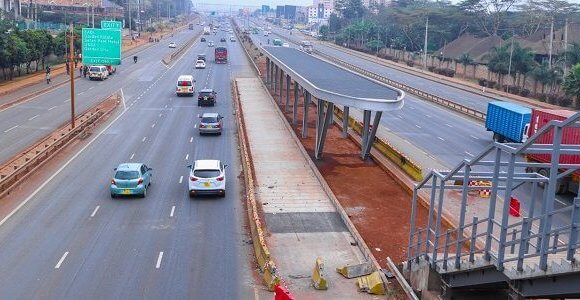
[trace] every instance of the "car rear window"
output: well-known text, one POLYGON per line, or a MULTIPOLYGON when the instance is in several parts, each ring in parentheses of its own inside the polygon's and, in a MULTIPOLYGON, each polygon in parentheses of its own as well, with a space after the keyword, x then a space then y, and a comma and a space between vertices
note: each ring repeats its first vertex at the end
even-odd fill
POLYGON ((135 179, 139 178, 139 172, 137 171, 117 171, 114 178, 124 180, 135 179))
POLYGON ((194 176, 200 178, 214 178, 219 176, 220 175, 220 171, 218 170, 195 170, 194 172, 194 176))
POLYGON ((218 121, 216 117, 204 117, 201 119, 201 123, 217 123, 218 121))
POLYGON ((99 67, 90 67, 89 71, 92 72, 100 72, 101 70, 101 68, 99 67))
POLYGON ((210 92, 200 92, 199 95, 203 97, 207 96, 211 96, 213 94, 210 92))
POLYGON ((190 81, 178 81, 178 86, 192 86, 192 82, 190 81))

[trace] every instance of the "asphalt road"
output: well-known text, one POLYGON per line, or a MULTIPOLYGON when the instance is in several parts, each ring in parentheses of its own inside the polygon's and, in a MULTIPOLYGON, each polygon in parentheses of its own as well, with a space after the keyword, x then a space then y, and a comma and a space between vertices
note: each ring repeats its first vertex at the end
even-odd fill
MULTIPOLYGON (((464 159, 470 159, 477 155, 492 142, 492 134, 486 130, 483 124, 464 116, 409 94, 404 97, 405 104, 400 111, 383 112, 381 120, 381 125, 420 149, 423 153, 414 153, 414 155, 423 155, 450 169, 454 167, 464 159)), ((357 58, 349 54, 326 47, 334 52, 327 52, 331 55, 338 53, 337 57, 354 63, 368 70, 386 72, 397 72, 409 80, 407 84, 420 88, 431 85, 445 91, 445 97, 450 96, 460 99, 475 99, 480 96, 433 82, 429 84, 422 83, 425 79, 388 68, 367 60, 357 58)), ((530 198, 531 184, 525 184, 513 192, 522 202, 522 210, 526 212, 533 202, 536 215, 541 211, 541 198, 537 196, 534 202, 530 198)), ((276 35, 264 36, 260 33, 250 35, 254 42, 266 46, 269 38, 271 44, 273 38, 280 37, 286 40, 293 40, 297 38, 285 38, 288 32, 275 27, 272 32, 283 32, 283 35, 276 35)), ((573 200, 573 194, 566 194, 556 196, 555 209, 569 206, 573 200)), ((559 226, 570 223, 570 216, 557 215, 555 224, 559 226)), ((316 51, 323 47, 315 44, 316 51)), ((492 171, 489 169, 483 168, 479 171, 492 171)), ((459 103, 467 105, 467 101, 459 103)), ((297 45, 289 44, 293 47, 297 45)))
MULTIPOLYGON (((48 91, 28 101, 0 112, 0 159, 0 163, 5 161, 59 127, 70 121, 70 84, 65 84, 64 86, 48 91)), ((139 89, 140 83, 149 81, 156 75, 151 71, 165 66, 161 63, 161 58, 173 50, 168 48, 169 39, 136 53, 140 58, 136 64, 132 62, 132 57, 128 57, 122 60, 122 65, 117 66, 117 72, 104 81, 91 81, 87 78, 75 79, 75 110, 78 115, 116 91, 122 88, 125 93, 130 93, 139 89)), ((187 30, 175 34, 174 40, 179 45, 191 38, 194 31, 187 30)), ((39 87, 35 86, 26 89, 28 94, 39 87)))
MULTIPOLYGON (((213 58, 213 48, 208 48, 205 43, 197 44, 169 69, 158 62, 167 49, 160 46, 141 53, 139 63, 123 65, 120 74, 99 86, 96 82, 82 82, 82 86, 98 86, 92 90, 104 92, 123 87, 126 106, 102 133, 93 135, 94 140, 29 198, 24 206, 0 226, 0 299, 79 299, 143 299, 248 299, 254 296, 252 270, 243 228, 244 210, 241 199, 240 170, 230 88, 230 77, 237 72, 248 72, 249 68, 239 44, 228 43, 230 59, 239 63, 218 65, 210 61, 206 70, 193 70, 196 53, 205 52, 208 58, 213 58), (219 159, 228 164, 226 198, 189 199, 187 190, 188 170, 186 166, 196 159, 219 159), (123 162, 144 162, 153 168, 153 183, 145 199, 135 198, 111 199, 108 188, 114 167, 123 162), (195 98, 174 96, 175 83, 179 74, 194 74, 199 88, 210 87, 216 90, 219 96, 216 107, 197 107, 195 98), (202 112, 218 112, 225 116, 223 136, 199 136, 194 126, 202 112)), ((182 42, 192 33, 186 31, 175 39, 182 42)), ((62 98, 50 105, 64 106, 62 98)), ((23 114, 33 112, 21 108, 23 114)))

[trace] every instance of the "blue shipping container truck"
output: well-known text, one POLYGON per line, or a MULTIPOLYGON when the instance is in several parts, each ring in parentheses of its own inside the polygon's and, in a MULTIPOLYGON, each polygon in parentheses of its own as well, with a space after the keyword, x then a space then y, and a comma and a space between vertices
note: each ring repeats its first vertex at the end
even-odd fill
POLYGON ((512 103, 500 101, 495 101, 488 104, 486 120, 485 124, 488 131, 494 132, 493 140, 499 142, 524 142, 527 138, 532 109, 527 107, 512 103))

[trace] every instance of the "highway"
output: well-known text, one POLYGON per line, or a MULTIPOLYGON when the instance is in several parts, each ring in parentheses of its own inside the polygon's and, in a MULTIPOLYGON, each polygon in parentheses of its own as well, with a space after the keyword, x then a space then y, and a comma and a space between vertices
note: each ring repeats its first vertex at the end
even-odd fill
MULTIPOLYGON (((70 121, 70 83, 39 95, 28 101, 7 109, 0 111, 0 146, 0 162, 3 162, 37 141, 55 129, 70 121)), ((91 81, 87 78, 76 78, 75 83, 75 102, 77 116, 81 113, 114 92, 122 88, 127 98, 139 93, 143 87, 157 75, 152 71, 166 69, 161 62, 162 57, 170 53, 171 49, 168 48, 168 39, 137 53, 140 58, 137 64, 132 62, 132 57, 123 58, 122 65, 117 66, 117 72, 104 81, 91 81)), ((186 31, 175 33, 174 39, 179 45, 191 38, 194 31, 186 31)), ((26 88, 30 93, 34 87, 26 88)), ((200 31, 199 27, 196 32, 200 31)))
MULTIPOLYGON (((105 95, 122 87, 126 105, 102 131, 93 135, 83 149, 26 199, 27 204, 0 225, 0 299, 144 298, 159 299, 248 299, 254 296, 250 248, 245 244, 244 209, 241 197, 240 167, 230 88, 230 78, 235 74, 247 74, 251 71, 240 45, 228 42, 229 57, 235 64, 217 65, 213 63, 213 48, 208 48, 205 43, 197 43, 178 61, 168 67, 159 62, 169 51, 164 43, 140 52, 138 64, 126 63, 118 69, 119 73, 103 83, 80 80, 78 92, 86 92, 78 99, 80 107, 87 107, 105 95), (190 199, 187 192, 188 166, 196 159, 219 159, 228 164, 226 198, 190 199), (111 199, 108 188, 114 168, 121 162, 143 162, 153 168, 153 183, 145 199, 135 198, 111 199), (195 98, 174 96, 176 80, 180 74, 194 74, 199 88, 210 87, 218 92, 217 105, 211 108, 198 108, 195 98), (194 126, 201 112, 218 112, 225 116, 222 136, 199 136, 194 126), (206 70, 193 70, 196 53, 206 53, 209 60, 206 70)), ((35 127, 54 128, 68 117, 67 89, 60 89, 2 113, 2 125, 19 124, 18 129, 2 134, 0 144, 7 145, 19 138, 43 132, 35 127), (29 124, 23 122, 35 114, 42 114, 29 124)), ((193 31, 186 31, 175 36, 178 44, 192 36, 193 31)), ((13 146, 10 150, 2 149, 3 157, 19 148, 13 146)))
MULTIPOLYGON (((492 142, 492 134, 485 129, 483 124, 407 93, 404 99, 405 104, 401 110, 392 112, 384 112, 381 119, 381 125, 398 136, 403 138, 419 149, 423 153, 412 153, 413 156, 423 155, 448 168, 453 168, 464 159, 469 159, 480 153, 487 146, 492 142)), ((361 59, 343 52, 316 44, 315 49, 323 48, 333 50, 326 53, 333 55, 340 53, 337 57, 358 65, 368 70, 378 70, 379 75, 394 72, 408 79, 406 83, 418 88, 425 88, 424 79, 410 74, 388 68, 367 60, 361 59)), ((445 91, 445 94, 437 94, 452 99, 476 99, 480 96, 461 90, 432 82, 430 83, 440 91, 445 91)), ((293 40, 297 37, 290 39, 286 37, 287 32, 275 27, 272 32, 283 32, 283 35, 275 35, 265 36, 261 33, 249 35, 256 44, 268 45, 268 38, 272 44, 272 38, 280 37, 285 40, 293 40)), ((522 208, 525 212, 530 205, 530 196, 531 184, 525 184, 513 193, 522 200, 522 208)), ((570 205, 573 200, 573 194, 557 195, 555 205, 556 209, 570 205)), ((556 224, 569 224, 571 217, 559 215, 556 219, 556 224)), ((541 211, 541 200, 539 195, 534 203, 536 213, 541 211)), ((356 90, 357 86, 353 85, 349 86, 343 86, 340 88, 356 90)), ((486 98, 482 100, 489 101, 493 99, 486 98)), ((467 106, 467 102, 459 102, 467 106)), ((297 47, 293 43, 290 47, 297 47)), ((294 31, 296 35, 300 35, 294 31)))

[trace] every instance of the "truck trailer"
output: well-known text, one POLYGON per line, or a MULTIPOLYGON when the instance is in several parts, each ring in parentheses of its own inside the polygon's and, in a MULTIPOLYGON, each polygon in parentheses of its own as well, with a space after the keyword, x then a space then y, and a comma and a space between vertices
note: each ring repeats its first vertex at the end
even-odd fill
POLYGON ((531 108, 526 107, 513 103, 500 101, 489 102, 487 109, 487 113, 485 123, 486 129, 493 132, 493 140, 497 142, 516 142, 518 143, 525 142, 528 136, 528 131, 532 110, 531 108))
POLYGON ((214 57, 215 63, 227 63, 227 48, 223 47, 216 47, 214 51, 214 57))
POLYGON ((211 31, 211 28, 209 26, 205 26, 203 29, 203 35, 210 35, 211 31))

